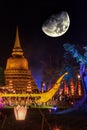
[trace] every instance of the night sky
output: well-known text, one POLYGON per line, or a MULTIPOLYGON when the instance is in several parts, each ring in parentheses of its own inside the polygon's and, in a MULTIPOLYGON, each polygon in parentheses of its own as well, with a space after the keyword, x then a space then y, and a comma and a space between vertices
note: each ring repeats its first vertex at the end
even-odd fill
POLYGON ((74 44, 79 44, 79 46, 83 45, 83 44, 87 45, 87 5, 86 0, 81 0, 83 1, 77 0, 41 0, 40 2, 37 0, 36 2, 33 0, 31 1, 19 1, 21 2, 15 1, 10 1, 4 2, 0 4, 0 54, 0 67, 4 67, 5 68, 6 63, 6 59, 11 56, 12 49, 14 45, 15 39, 15 34, 17 25, 18 25, 19 31, 20 40, 22 48, 23 48, 25 57, 27 57, 29 62, 29 66, 35 79, 35 80, 40 82, 43 78, 43 71, 45 64, 53 64, 54 61, 55 63, 55 58, 60 68, 62 61, 63 63, 63 58, 65 51, 63 47, 63 44, 68 42, 74 44), (51 15, 57 13, 61 12, 59 11, 67 11, 70 17, 70 26, 67 32, 63 35, 59 37, 54 38, 50 37, 43 33, 41 28, 44 21, 51 15))

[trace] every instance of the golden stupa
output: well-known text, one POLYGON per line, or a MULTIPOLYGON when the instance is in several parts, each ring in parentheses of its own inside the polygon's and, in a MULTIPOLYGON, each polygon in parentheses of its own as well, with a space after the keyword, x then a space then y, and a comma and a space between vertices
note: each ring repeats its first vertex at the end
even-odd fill
POLYGON ((24 55, 24 53, 21 47, 19 37, 18 30, 18 26, 16 32, 16 37, 14 47, 12 51, 12 55, 11 57, 7 59, 7 62, 6 67, 4 72, 5 76, 5 83, 7 87, 8 85, 9 87, 10 83, 15 92, 18 93, 33 92, 33 93, 38 91, 38 88, 31 74, 31 72, 28 66, 28 60, 24 57, 23 53, 24 55))

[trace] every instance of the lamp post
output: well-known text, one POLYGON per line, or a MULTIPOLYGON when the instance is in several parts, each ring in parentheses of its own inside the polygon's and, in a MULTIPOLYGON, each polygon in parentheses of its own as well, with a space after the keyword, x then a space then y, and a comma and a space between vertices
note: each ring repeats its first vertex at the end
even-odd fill
POLYGON ((14 107, 14 112, 16 120, 25 120, 27 111, 27 107, 26 106, 22 106, 18 105, 17 107, 14 107))

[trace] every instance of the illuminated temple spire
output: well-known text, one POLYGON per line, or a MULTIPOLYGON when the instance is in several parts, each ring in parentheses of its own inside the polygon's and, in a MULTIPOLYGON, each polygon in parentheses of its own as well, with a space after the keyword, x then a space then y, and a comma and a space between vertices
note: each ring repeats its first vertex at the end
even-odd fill
POLYGON ((17 26, 16 35, 15 42, 13 50, 12 55, 23 55, 23 51, 21 47, 19 37, 18 28, 17 26))
MULTIPOLYGON (((28 62, 27 58, 22 54, 24 53, 21 47, 20 41, 19 38, 18 28, 17 26, 16 32, 16 36, 14 46, 12 52, 12 56, 7 59, 7 61, 6 68, 4 72, 5 76, 5 82, 6 86, 9 86, 9 82, 12 81, 13 87, 12 85, 13 89, 14 90, 16 91, 14 92, 24 93, 28 92, 27 88, 29 87, 31 88, 31 92, 35 92, 38 91, 38 87, 35 82, 32 76, 31 72, 29 68, 28 62), (31 86, 28 86, 29 85, 31 86)), ((9 89, 11 87, 10 85, 9 89)), ((29 91, 30 93, 30 90, 29 91)))

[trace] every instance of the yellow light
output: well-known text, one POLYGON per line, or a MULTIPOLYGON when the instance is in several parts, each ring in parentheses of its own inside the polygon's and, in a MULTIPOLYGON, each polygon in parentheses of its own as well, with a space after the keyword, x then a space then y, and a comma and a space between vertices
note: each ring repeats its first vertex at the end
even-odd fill
POLYGON ((61 129, 57 127, 52 130, 59 130, 61 129))
POLYGON ((27 111, 27 107, 26 106, 22 106, 18 105, 17 107, 14 107, 14 112, 16 120, 25 120, 27 111))
POLYGON ((80 74, 78 74, 78 79, 80 79, 80 74))

